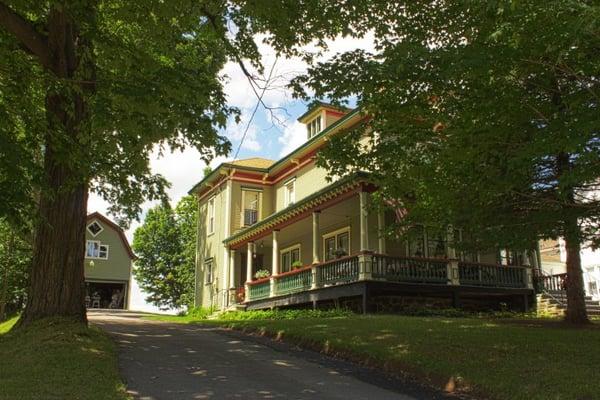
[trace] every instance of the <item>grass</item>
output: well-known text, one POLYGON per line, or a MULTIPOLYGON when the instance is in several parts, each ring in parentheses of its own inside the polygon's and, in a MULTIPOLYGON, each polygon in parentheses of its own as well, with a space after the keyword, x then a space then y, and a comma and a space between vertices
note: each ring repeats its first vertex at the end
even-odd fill
POLYGON ((600 325, 581 329, 563 326, 560 322, 528 320, 524 321, 475 318, 416 317, 403 316, 353 316, 334 318, 301 318, 289 320, 273 320, 209 321, 225 327, 255 331, 281 338, 326 352, 384 368, 391 372, 403 372, 438 386, 451 389, 453 385, 458 389, 497 399, 556 400, 576 399, 581 400, 594 399, 600 392, 600 381, 597 376, 600 363, 600 325))
POLYGON ((29 327, 10 330, 17 321, 17 317, 0 324, 0 399, 18 399, 22 400, 33 399, 77 399, 120 400, 129 398, 119 376, 114 343, 99 329, 64 319, 55 318, 38 321, 29 327))

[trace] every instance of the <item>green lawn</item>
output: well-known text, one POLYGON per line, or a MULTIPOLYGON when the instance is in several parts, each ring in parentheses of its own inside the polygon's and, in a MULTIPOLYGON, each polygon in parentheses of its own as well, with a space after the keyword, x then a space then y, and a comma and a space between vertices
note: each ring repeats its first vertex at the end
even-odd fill
POLYGON ((111 399, 128 399, 118 372, 115 346, 111 340, 102 332, 94 327, 90 328, 78 323, 63 319, 49 319, 40 321, 25 329, 9 330, 17 322, 16 318, 0 324, 0 399, 14 400, 39 399, 111 399))
POLYGON ((600 326, 582 329, 564 327, 558 321, 512 321, 475 318, 408 317, 398 316, 353 316, 342 318, 232 321, 206 321, 237 329, 256 330, 325 351, 354 359, 359 359, 390 370, 404 371, 443 388, 451 379, 467 390, 497 399, 556 400, 576 399, 583 400, 599 398, 600 382, 598 377, 600 362, 600 326))

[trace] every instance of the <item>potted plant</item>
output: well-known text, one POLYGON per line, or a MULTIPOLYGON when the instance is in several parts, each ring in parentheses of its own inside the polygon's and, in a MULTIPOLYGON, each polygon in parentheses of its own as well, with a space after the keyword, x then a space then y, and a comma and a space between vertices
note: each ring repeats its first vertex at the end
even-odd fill
POLYGON ((258 269, 254 275, 254 278, 258 280, 259 279, 261 279, 269 277, 271 274, 269 270, 265 269, 258 269))
POLYGON ((298 260, 299 261, 296 261, 291 265, 292 269, 293 270, 302 268, 303 266, 302 262, 298 260))
POLYGON ((336 258, 340 258, 346 256, 347 256, 347 252, 343 248, 339 248, 335 250, 334 254, 336 258))

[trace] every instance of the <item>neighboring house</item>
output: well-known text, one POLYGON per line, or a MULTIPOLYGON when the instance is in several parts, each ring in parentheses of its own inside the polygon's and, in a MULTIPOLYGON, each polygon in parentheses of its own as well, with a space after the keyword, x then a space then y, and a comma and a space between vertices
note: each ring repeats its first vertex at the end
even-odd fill
POLYGON ((382 237, 379 233, 396 218, 396 214, 369 212, 368 204, 372 193, 378 189, 368 181, 368 175, 361 173, 328 182, 326 170, 316 166, 315 156, 333 134, 355 127, 365 118, 360 112, 318 103, 298 119, 307 127, 307 142, 278 161, 256 158, 223 163, 190 190, 198 197, 199 215, 196 263, 196 306, 225 308, 241 302, 249 309, 292 306, 342 305, 360 310, 386 310, 418 303, 444 307, 455 305, 477 308, 499 307, 503 303, 516 308, 527 308, 533 299, 530 263, 536 267, 538 258, 533 251, 521 254, 508 250, 492 251, 488 254, 457 255, 449 244, 460 238, 460 231, 434 232, 417 227, 410 241, 402 242, 382 237), (272 277, 253 279, 260 270, 266 270, 272 277))
POLYGON ((131 286, 131 268, 135 256, 122 229, 116 224, 101 214, 96 212, 87 216, 86 235, 86 251, 84 264, 86 291, 86 306, 90 308, 108 308, 129 309, 129 293, 131 286))
MULTIPOLYGON (((589 247, 584 247, 580 252, 584 283, 586 295, 590 296, 595 301, 600 300, 600 250, 594 250, 589 247)), ((563 239, 547 241, 540 242, 541 265, 544 273, 548 275, 555 275, 566 274, 566 250, 565 243, 563 239)))

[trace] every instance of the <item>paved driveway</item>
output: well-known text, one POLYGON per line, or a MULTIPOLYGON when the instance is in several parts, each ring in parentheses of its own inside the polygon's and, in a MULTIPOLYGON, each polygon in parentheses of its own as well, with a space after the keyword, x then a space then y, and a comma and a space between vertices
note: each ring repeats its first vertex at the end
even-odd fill
POLYGON ((186 325, 149 321, 140 318, 141 314, 126 312, 112 312, 94 311, 89 314, 90 321, 108 331, 118 343, 120 369, 129 391, 137 399, 151 400, 190 399, 368 399, 435 399, 444 397, 415 386, 385 377, 377 372, 323 356, 313 352, 294 350, 284 345, 273 345, 216 328, 199 325, 186 325))

